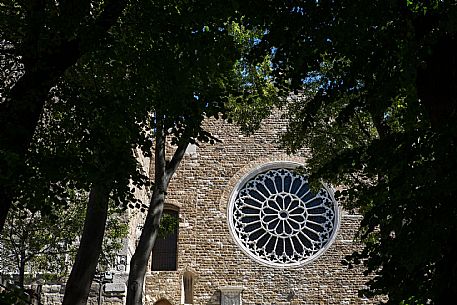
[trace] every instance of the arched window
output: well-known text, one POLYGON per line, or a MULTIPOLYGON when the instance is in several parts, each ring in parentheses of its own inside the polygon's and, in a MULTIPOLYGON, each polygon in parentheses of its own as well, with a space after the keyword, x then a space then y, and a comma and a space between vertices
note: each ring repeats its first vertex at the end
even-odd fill
POLYGON ((246 254, 258 262, 272 267, 287 268, 299 267, 314 260, 328 248, 335 238, 339 225, 339 207, 333 196, 333 191, 325 185, 317 193, 313 194, 308 183, 308 176, 302 172, 295 169, 300 165, 292 162, 272 162, 256 168, 242 179, 233 190, 228 207, 228 216, 231 233, 235 241, 246 254))
POLYGON ((182 303, 185 304, 193 304, 193 288, 194 284, 195 276, 192 272, 188 271, 183 272, 182 281, 182 303))
POLYGON ((173 271, 177 270, 177 250, 179 219, 179 212, 171 209, 164 209, 161 221, 160 229, 152 251, 151 271, 173 271))
POLYGON ((156 305, 172 305, 168 300, 164 299, 160 299, 160 300, 153 304, 156 305))

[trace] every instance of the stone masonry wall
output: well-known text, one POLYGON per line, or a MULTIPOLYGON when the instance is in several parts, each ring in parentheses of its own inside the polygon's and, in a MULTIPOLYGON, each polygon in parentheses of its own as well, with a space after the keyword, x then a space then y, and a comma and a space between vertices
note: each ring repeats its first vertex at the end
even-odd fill
POLYGON ((289 156, 279 149, 277 144, 278 134, 285 130, 285 123, 278 113, 265 121, 262 128, 250 137, 241 134, 237 128, 222 121, 208 120, 205 127, 223 142, 212 145, 203 145, 197 148, 192 148, 183 161, 167 192, 167 204, 179 206, 180 214, 178 257, 178 271, 148 272, 146 279, 145 294, 145 304, 152 304, 161 299, 166 299, 173 304, 182 304, 182 276, 185 271, 191 271, 196 275, 194 287, 194 304, 203 305, 220 304, 220 288, 227 286, 242 287, 242 303, 248 305, 265 304, 374 304, 373 301, 357 297, 357 290, 362 288, 365 280, 357 268, 349 270, 340 263, 343 257, 359 247, 352 241, 360 220, 358 215, 349 215, 343 211, 339 230, 334 242, 322 256, 303 267, 292 269, 277 269, 259 264, 250 258, 237 246, 230 233, 227 221, 227 208, 229 197, 239 179, 259 165, 273 161, 293 161, 306 164, 306 157, 309 152, 305 150, 295 156, 289 156))

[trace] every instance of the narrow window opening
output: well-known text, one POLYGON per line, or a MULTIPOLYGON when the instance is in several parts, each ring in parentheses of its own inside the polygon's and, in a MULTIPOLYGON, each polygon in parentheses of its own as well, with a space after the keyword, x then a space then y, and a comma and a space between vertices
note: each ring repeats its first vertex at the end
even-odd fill
POLYGON ((173 271, 177 270, 177 257, 179 213, 173 210, 165 209, 162 216, 161 223, 158 236, 157 236, 154 247, 152 251, 151 271, 173 271))
POLYGON ((193 304, 193 298, 194 274, 189 271, 185 271, 182 278, 183 296, 183 303, 186 304, 193 304))

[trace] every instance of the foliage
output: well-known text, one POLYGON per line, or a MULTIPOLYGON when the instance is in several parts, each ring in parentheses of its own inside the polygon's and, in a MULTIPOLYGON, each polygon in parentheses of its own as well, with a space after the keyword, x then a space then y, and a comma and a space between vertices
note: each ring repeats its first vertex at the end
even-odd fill
POLYGON ((102 252, 98 262, 97 271, 102 272, 106 271, 113 267, 115 263, 116 256, 123 247, 123 243, 128 234, 128 221, 125 214, 122 210, 111 205, 108 212, 108 216, 102 248, 102 252))
POLYGON ((159 229, 159 216, 169 182, 184 155, 187 144, 213 143, 218 140, 206 130, 203 121, 208 118, 227 118, 229 109, 242 109, 238 104, 249 98, 262 106, 262 101, 273 100, 275 91, 271 84, 268 91, 265 86, 270 80, 262 74, 267 71, 267 65, 257 67, 249 64, 245 59, 248 49, 244 41, 254 40, 254 35, 238 25, 230 7, 224 1, 153 1, 130 7, 121 26, 121 32, 131 34, 129 46, 123 50, 130 52, 127 58, 140 59, 129 63, 131 74, 138 76, 141 81, 135 82, 137 96, 151 102, 154 115, 151 125, 155 140, 154 169, 154 185, 152 189, 151 201, 138 245, 132 258, 128 284, 127 304, 138 304, 141 300, 143 283, 147 260, 159 229), (177 146, 171 147, 163 145, 168 142, 177 146), (168 161, 164 160, 166 155, 172 158, 168 161))
MULTIPOLYGON (((122 0, 46 1, 1 1, 0 21, 2 48, 2 66, 6 82, 2 82, 0 110, 0 227, 2 228, 8 212, 14 202, 18 202, 17 209, 27 209, 47 215, 66 204, 65 190, 69 188, 83 191, 98 190, 98 194, 91 197, 107 206, 108 195, 119 205, 125 206, 129 203, 138 204, 133 195, 134 191, 131 186, 145 186, 148 181, 131 151, 145 143, 143 128, 140 124, 146 120, 149 108, 146 104, 130 103, 128 94, 120 94, 127 86, 117 86, 116 80, 128 74, 122 65, 112 66, 110 60, 112 36, 110 30, 122 14, 127 5, 133 1, 122 0), (19 67, 20 71, 15 75, 14 67, 19 67), (112 88, 108 89, 107 83, 112 83, 112 88)), ((72 280, 73 283, 89 286, 100 251, 106 213, 104 208, 100 213, 99 222, 88 223, 101 230, 92 230, 88 235, 101 244, 83 248, 90 252, 76 257, 91 258, 90 264, 84 263, 78 269, 88 281, 72 280)), ((80 292, 85 289, 73 289, 71 283, 67 283, 67 290, 80 292)), ((83 233, 80 244, 87 245, 88 240, 83 233)), ((72 302, 80 302, 72 295, 72 302)))
POLYGON ((159 230, 158 234, 158 238, 165 238, 169 235, 176 231, 179 225, 179 218, 169 213, 163 213, 160 222, 159 230))
MULTIPOLYGON (((29 154, 31 167, 40 169, 40 175, 55 185, 65 185, 89 191, 92 184, 102 182, 108 184, 112 191, 110 196, 118 206, 126 207, 128 203, 137 204, 133 186, 141 187, 148 185, 148 180, 140 165, 132 152, 140 146, 147 154, 151 146, 150 138, 145 133, 149 119, 150 104, 146 101, 135 98, 134 86, 129 87, 128 67, 113 54, 116 50, 98 51, 82 58, 78 65, 68 70, 64 78, 59 82, 59 86, 52 91, 53 97, 46 103, 45 112, 35 134, 29 154), (60 171, 61 166, 65 166, 66 172, 60 171)), ((36 193, 45 193, 45 189, 36 193)))
POLYGON ((23 289, 16 287, 7 287, 9 288, 0 292, 0 305, 9 305, 13 304, 18 305, 26 305, 30 304, 28 301, 28 295, 26 295, 23 289))
POLYGON ((230 121, 235 121, 238 126, 246 133, 251 133, 259 128, 261 121, 269 115, 274 106, 280 106, 277 91, 272 81, 271 56, 268 54, 261 58, 257 64, 253 64, 249 59, 249 53, 256 45, 263 33, 258 28, 249 29, 241 23, 231 22, 228 29, 241 51, 241 58, 235 63, 234 68, 238 82, 242 85, 242 95, 235 96, 231 96, 226 104, 228 117, 230 121))
MULTIPOLYGON (((188 143, 213 142, 217 140, 203 129, 203 119, 226 113, 226 104, 230 100, 240 103, 239 96, 251 97, 259 106, 261 97, 275 93, 271 86, 267 93, 259 94, 262 85, 270 81, 261 74, 269 68, 265 64, 257 70, 237 61, 241 56, 242 44, 236 38, 243 30, 236 28, 230 19, 233 9, 224 2, 202 1, 125 1, 119 0, 87 1, 38 1, 34 2, 2 1, 1 24, 5 29, 1 34, 1 41, 12 47, 4 50, 7 66, 0 108, 0 209, 0 226, 13 200, 18 202, 19 211, 25 208, 44 216, 67 205, 66 188, 86 191, 105 188, 117 206, 147 208, 134 197, 134 187, 147 186, 148 181, 132 152, 140 148, 149 157, 153 140, 163 136, 157 132, 165 129, 165 136, 174 144, 179 144, 181 153, 188 143), (22 71, 16 75, 11 72, 18 65, 22 71)), ((176 168, 178 159, 173 158, 167 176, 168 181, 176 168)), ((74 285, 67 283, 67 289, 77 292, 89 289, 73 289, 74 285)), ((83 278, 90 278, 91 267, 82 266, 89 274, 83 278)), ((101 236, 100 230, 89 234, 101 236)), ((66 300, 77 298, 66 294, 66 300)), ((72 271, 69 281, 75 282, 72 271)))
POLYGON ((455 1, 313 1, 260 1, 246 8, 250 24, 260 24, 267 29, 256 49, 259 54, 272 54, 272 65, 275 84, 286 95, 293 89, 297 95, 287 103, 290 126, 284 137, 284 145, 292 152, 305 146, 311 149, 312 157, 309 163, 313 176, 347 186, 339 195, 348 209, 356 209, 364 215, 358 237, 364 242, 364 249, 347 258, 346 264, 363 263, 367 274, 372 276, 363 294, 370 296, 387 294, 389 298, 388 304, 446 304, 457 292, 457 243, 456 210, 457 138, 457 93, 455 89, 457 82, 457 7, 455 1))
POLYGON ((119 29, 122 33, 122 39, 128 39, 122 56, 133 61, 123 63, 129 66, 130 73, 136 80, 129 84, 135 86, 136 97, 150 101, 154 110, 166 116, 165 124, 175 145, 182 138, 190 138, 191 143, 216 141, 199 126, 205 117, 228 118, 227 110, 232 110, 232 116, 243 108, 241 103, 248 100, 259 105, 267 104, 266 101, 276 99, 275 90, 266 76, 269 70, 266 64, 256 66, 246 60, 246 56, 254 43, 257 33, 248 30, 238 24, 231 8, 221 1, 197 2, 178 1, 164 3, 157 1, 132 5, 119 29))
POLYGON ((53 211, 54 215, 50 216, 44 216, 39 212, 33 212, 18 209, 12 210, 8 217, 2 236, 2 243, 3 247, 2 256, 2 270, 7 271, 21 275, 23 279, 24 272, 32 273, 41 272, 49 272, 56 273, 57 279, 67 274, 69 261, 68 259, 74 252, 74 244, 80 232, 84 218, 84 204, 79 196, 73 193, 70 197, 73 203, 72 208, 61 208, 53 211))
MULTIPOLYGON (((0 240, 2 247, 1 271, 19 275, 19 285, 23 285, 25 272, 30 277, 38 275, 52 281, 62 281, 68 274, 77 249, 84 221, 85 207, 88 197, 78 192, 68 191, 69 202, 66 206, 53 209, 51 215, 26 210, 14 209, 9 215, 0 240)), ((122 247, 122 240, 127 234, 127 223, 113 206, 110 210, 104 242, 102 255, 100 259, 98 268, 102 271, 106 270, 113 264, 115 255, 122 247)))
POLYGON ((110 1, 88 1, 73 1, 1 2, 2 41, 9 46, 1 51, 6 66, 0 108, 0 147, 1 153, 0 192, 1 216, 6 214, 13 200, 18 202, 17 209, 30 209, 45 216, 67 205, 66 189, 90 190, 94 185, 102 184, 118 206, 147 208, 135 199, 133 186, 140 187, 147 185, 148 181, 132 152, 139 148, 148 156, 158 129, 166 130, 171 142, 182 147, 188 143, 213 142, 217 140, 202 128, 201 122, 208 117, 218 117, 225 112, 228 99, 237 100, 241 93, 257 98, 260 85, 253 81, 261 77, 261 73, 240 73, 241 64, 234 68, 235 62, 240 56, 241 43, 234 38, 240 30, 230 32, 232 8, 223 2, 110 1), (22 70, 17 75, 12 72, 15 66, 22 70), (250 83, 247 87, 246 78, 250 74, 250 83))
MULTIPOLYGON (((100 1, 96 0, 74 1, 19 1, 1 0, 0 5, 0 38, 1 44, 0 55, 2 72, 0 86, 1 101, 0 106, 0 228, 2 228, 8 211, 20 194, 22 182, 33 166, 29 166, 28 155, 45 103, 52 88, 56 86, 66 70, 75 66, 80 59, 93 51, 106 48, 108 32, 121 14, 129 1, 115 0, 100 1)), ((48 108, 52 108, 52 103, 48 103, 48 108)))

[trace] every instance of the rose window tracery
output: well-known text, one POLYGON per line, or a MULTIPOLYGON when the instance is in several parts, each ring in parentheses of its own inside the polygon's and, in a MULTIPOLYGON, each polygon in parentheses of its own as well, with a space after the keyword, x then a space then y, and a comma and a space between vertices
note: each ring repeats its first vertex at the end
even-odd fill
POLYGON ((300 266, 320 255, 329 245, 335 234, 338 224, 338 207, 329 189, 324 187, 315 195, 310 191, 307 176, 292 169, 298 165, 286 163, 280 168, 269 168, 275 165, 267 165, 265 170, 252 173, 242 181, 232 195, 229 207, 229 222, 234 239, 247 254, 256 260, 264 264, 280 267, 287 267, 300 266), (287 164, 290 168, 283 166, 287 164))

